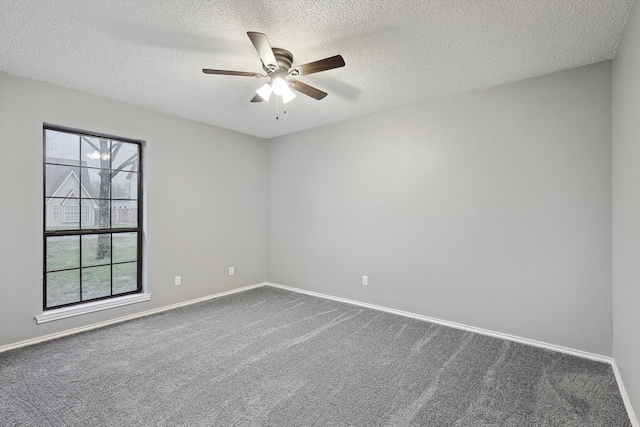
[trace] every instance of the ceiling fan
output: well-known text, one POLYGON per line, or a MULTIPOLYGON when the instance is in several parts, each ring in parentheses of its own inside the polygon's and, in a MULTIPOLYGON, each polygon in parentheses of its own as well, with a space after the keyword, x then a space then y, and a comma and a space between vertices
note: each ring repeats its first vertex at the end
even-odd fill
POLYGON ((319 100, 327 96, 327 93, 290 77, 294 77, 311 74, 345 66, 344 59, 339 55, 334 56, 302 65, 292 66, 293 60, 293 54, 286 49, 271 47, 265 34, 258 32, 247 32, 249 37, 260 57, 265 74, 261 73, 212 69, 202 69, 205 74, 213 74, 239 76, 262 78, 267 76, 271 79, 270 83, 266 83, 256 91, 256 95, 252 98, 251 102, 269 101, 271 93, 282 97, 283 103, 287 103, 296 97, 293 90, 319 100))

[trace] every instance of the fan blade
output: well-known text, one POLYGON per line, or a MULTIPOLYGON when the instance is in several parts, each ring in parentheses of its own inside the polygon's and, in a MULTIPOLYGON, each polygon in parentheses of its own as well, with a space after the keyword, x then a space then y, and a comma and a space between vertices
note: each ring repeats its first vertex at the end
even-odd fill
POLYGON ((256 94, 251 100, 250 102, 263 102, 263 98, 260 95, 256 94))
POLYGON ((341 55, 338 55, 331 57, 305 64, 293 67, 293 69, 298 70, 299 74, 297 75, 306 75, 323 71, 341 67, 345 66, 345 62, 341 55))
POLYGON ((202 69, 203 73, 208 74, 227 75, 238 76, 257 77, 261 77, 262 75, 258 73, 251 72, 237 71, 222 70, 212 69, 202 69))
POLYGON ((279 69, 278 64, 272 49, 269 43, 265 34, 257 32, 247 32, 250 39, 258 53, 263 64, 269 69, 273 71, 279 69))
POLYGON ((311 97, 317 100, 320 100, 327 96, 327 93, 306 84, 294 79, 290 79, 289 82, 293 84, 292 89, 311 97))

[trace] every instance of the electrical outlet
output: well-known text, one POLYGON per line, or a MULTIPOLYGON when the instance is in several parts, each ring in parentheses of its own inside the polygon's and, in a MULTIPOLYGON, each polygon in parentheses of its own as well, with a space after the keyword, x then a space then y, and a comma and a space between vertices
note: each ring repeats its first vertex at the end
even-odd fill
POLYGON ((234 267, 229 267, 229 275, 232 276, 235 274, 235 270, 234 267))
POLYGON ((174 283, 175 286, 181 286, 181 276, 175 276, 174 283))
POLYGON ((368 284, 368 276, 362 276, 362 285, 363 285, 367 286, 368 284))

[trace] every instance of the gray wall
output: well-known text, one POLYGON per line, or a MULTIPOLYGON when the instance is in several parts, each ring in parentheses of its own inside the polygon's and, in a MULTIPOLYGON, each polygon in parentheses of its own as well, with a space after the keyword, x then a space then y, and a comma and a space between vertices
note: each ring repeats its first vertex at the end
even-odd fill
MULTIPOLYGON (((611 63, 605 62, 499 87, 399 109, 271 140, 266 144, 263 140, 0 72, 0 346, 255 283, 269 281, 409 311, 608 356, 612 354, 611 241, 611 63), (148 292, 153 293, 152 301, 37 326, 32 317, 41 312, 42 227, 41 126, 45 122, 146 140, 148 292), (174 275, 182 275, 183 287, 173 287, 174 275), (370 286, 361 286, 361 275, 369 275, 370 286), (236 276, 228 277, 226 268, 236 266, 236 276)), ((630 186, 640 181, 634 162, 640 154, 633 112, 638 105, 637 84, 631 77, 639 65, 626 41, 616 59, 616 82, 636 89, 616 92, 616 184, 616 255, 616 358, 637 401, 638 373, 633 362, 639 353, 631 322, 638 320, 637 287, 640 271, 630 256, 640 248, 639 198, 630 186)), ((624 37, 637 30, 637 7, 634 20, 624 37)))
POLYGON ((268 281, 403 310, 607 356, 612 355, 611 238, 611 62, 605 62, 472 93, 398 109, 270 140, 268 151, 268 281), (369 287, 361 285, 361 275, 369 275, 369 287))
POLYGON ((265 281, 266 265, 266 142, 260 139, 139 108, 72 90, 0 73, 0 346, 236 288, 265 281), (42 122, 146 140, 147 288, 153 295, 151 301, 40 325, 35 324, 34 315, 42 313, 42 122), (182 275, 182 287, 174 287, 173 277, 182 275), (236 276, 228 276, 228 266, 236 266, 236 276))
POLYGON ((614 357, 636 414, 640 417, 640 76, 640 5, 637 1, 632 8, 613 62, 613 111, 614 115, 613 130, 613 304, 614 357))

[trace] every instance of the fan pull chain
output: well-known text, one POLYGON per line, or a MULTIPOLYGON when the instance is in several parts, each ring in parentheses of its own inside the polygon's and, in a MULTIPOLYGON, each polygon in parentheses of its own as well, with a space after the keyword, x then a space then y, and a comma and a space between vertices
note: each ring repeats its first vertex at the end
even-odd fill
MULTIPOLYGON (((276 120, 279 120, 279 113, 280 109, 279 108, 280 104, 279 100, 280 101, 279 97, 276 97, 276 120)), ((285 114, 287 113, 285 104, 283 102, 282 108, 283 106, 283 114, 285 114)))

